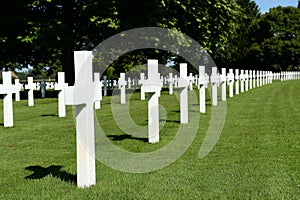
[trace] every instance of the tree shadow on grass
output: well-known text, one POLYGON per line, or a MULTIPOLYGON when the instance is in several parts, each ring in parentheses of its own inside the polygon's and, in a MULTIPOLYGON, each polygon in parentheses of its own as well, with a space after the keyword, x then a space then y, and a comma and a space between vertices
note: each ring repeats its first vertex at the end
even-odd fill
POLYGON ((142 138, 134 137, 131 135, 124 134, 122 135, 107 135, 107 137, 114 141, 120 141, 128 139, 142 141, 144 142, 148 142, 148 138, 142 138))
POLYGON ((34 173, 30 175, 25 177, 25 179, 41 179, 49 175, 54 176, 52 177, 58 178, 63 181, 66 182, 74 184, 74 185, 77 184, 77 176, 69 173, 60 169, 64 168, 62 167, 64 166, 52 165, 46 168, 39 166, 29 166, 24 169, 29 170, 33 172, 34 173))

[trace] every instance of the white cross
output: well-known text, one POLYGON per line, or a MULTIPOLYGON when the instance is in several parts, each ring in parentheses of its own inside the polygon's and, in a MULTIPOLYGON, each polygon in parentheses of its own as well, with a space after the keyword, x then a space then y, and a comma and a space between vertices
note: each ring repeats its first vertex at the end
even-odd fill
POLYGON ((4 127, 12 127, 13 125, 13 109, 12 94, 17 92, 18 91, 18 87, 17 86, 12 84, 12 76, 11 72, 2 72, 3 85, 2 83, 0 86, 0 94, 5 94, 3 101, 3 105, 4 123, 4 127))
POLYGON ((253 71, 251 70, 249 70, 249 89, 251 90, 253 86, 253 71))
POLYGON ((240 76, 241 90, 240 90, 242 94, 245 90, 245 76, 243 68, 240 72, 240 76))
POLYGON ((128 79, 128 89, 131 89, 131 84, 132 82, 130 76, 128 79))
POLYGON ((239 73, 239 69, 235 69, 235 81, 236 79, 235 83, 235 87, 236 85, 235 90, 235 94, 238 95, 239 93, 239 79, 240 81, 239 73))
POLYGON ((260 87, 263 86, 263 80, 262 82, 263 78, 263 72, 261 71, 259 71, 259 85, 260 87))
POLYGON ((229 97, 233 97, 233 90, 234 80, 234 76, 233 69, 229 69, 229 73, 227 74, 229 86, 229 97))
POLYGON ((55 90, 59 91, 58 96, 58 116, 61 117, 65 117, 66 115, 65 98, 65 89, 68 85, 68 83, 65 83, 65 73, 63 72, 58 72, 58 81, 54 86, 54 90, 55 90))
POLYGON ((253 88, 256 88, 256 72, 254 69, 252 74, 253 82, 253 88))
MULTIPOLYGON (((146 80, 145 79, 145 74, 144 73, 140 73, 140 81, 139 81, 142 86, 144 84, 146 80)), ((141 94, 141 100, 145 100, 145 94, 144 87, 141 87, 141 92, 140 90, 141 94)))
POLYGON ((226 101, 226 86, 227 88, 226 83, 227 79, 226 74, 226 68, 222 68, 222 72, 220 76, 221 85, 222 89, 222 95, 221 97, 222 101, 226 101))
POLYGON ((192 73, 189 73, 189 79, 188 77, 189 83, 189 89, 192 90, 193 90, 193 88, 194 78, 192 73))
POLYGON ((173 93, 173 80, 174 82, 173 78, 173 74, 171 73, 169 73, 168 79, 167 79, 169 87, 169 94, 172 95, 173 93))
POLYGON ((197 87, 198 85, 198 75, 196 74, 194 78, 194 83, 197 87))
POLYGON ((211 79, 212 95, 212 106, 217 106, 218 102, 217 97, 217 90, 218 80, 217 71, 217 67, 212 67, 211 79))
POLYGON ((248 86, 249 82, 249 73, 248 75, 249 71, 247 70, 245 70, 245 76, 244 74, 245 80, 245 91, 248 91, 249 86, 248 88, 249 84, 248 86))
POLYGON ((159 142, 159 99, 162 86, 158 73, 158 60, 148 60, 148 79, 144 81, 144 82, 142 86, 144 92, 146 92, 151 93, 149 97, 148 104, 148 139, 149 143, 154 143, 159 142))
MULTIPOLYGON (((126 93, 125 88, 127 84, 127 81, 125 79, 125 73, 120 73, 120 77, 118 82, 119 86, 119 88, 121 91, 121 97, 120 95, 121 100, 121 104, 126 104, 126 93)), ((128 82, 130 79, 131 78, 128 78, 128 82)), ((128 83, 129 85, 129 82, 128 83)))
POLYGON ((174 84, 175 88, 178 88, 178 77, 177 73, 174 77, 174 84))
POLYGON ((75 85, 70 87, 65 88, 65 101, 66 105, 76 105, 76 136, 77 158, 77 183, 78 187, 88 187, 96 183, 95 164, 95 147, 94 124, 94 102, 100 99, 99 88, 97 88, 97 84, 93 82, 92 55, 92 51, 74 51, 75 75, 75 85))
POLYGON ((17 88, 17 90, 15 94, 15 99, 16 101, 20 101, 20 91, 22 87, 22 84, 20 84, 20 80, 19 79, 15 79, 15 85, 17 88))
POLYGON ((187 76, 187 64, 185 63, 180 63, 180 77, 178 81, 178 86, 180 89, 180 118, 181 124, 187 124, 188 122, 188 87, 190 83, 190 77, 187 76))
POLYGON ((25 89, 26 89, 30 90, 28 92, 28 106, 34 106, 34 95, 33 91, 36 87, 36 85, 37 84, 33 83, 33 77, 29 77, 27 78, 28 82, 26 86, 25 84, 25 89))
POLYGON ((199 75, 198 82, 199 96, 200 112, 201 113, 205 113, 206 111, 206 104, 205 100, 206 102, 205 85, 207 84, 206 80, 207 82, 205 75, 205 66, 199 66, 199 75))
POLYGON ((260 75, 260 71, 257 71, 257 76, 256 74, 257 80, 257 82, 256 87, 260 87, 261 80, 260 77, 261 73, 260 75))
POLYGON ((100 82, 100 73, 94 73, 94 81, 95 87, 99 89, 99 91, 95 91, 99 94, 99 98, 101 99, 95 101, 95 105, 94 105, 96 110, 100 109, 101 108, 102 94, 102 87, 103 85, 101 80, 100 82))

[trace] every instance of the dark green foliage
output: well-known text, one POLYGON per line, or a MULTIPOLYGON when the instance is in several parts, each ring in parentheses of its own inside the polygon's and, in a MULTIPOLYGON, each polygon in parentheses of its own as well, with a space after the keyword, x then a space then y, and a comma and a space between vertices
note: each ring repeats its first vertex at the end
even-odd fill
POLYGON ((249 49, 248 55, 246 57, 245 62, 250 63, 253 67, 255 65, 264 69, 270 69, 278 71, 281 70, 294 70, 299 69, 300 65, 300 9, 292 7, 279 7, 275 8, 271 8, 269 12, 262 15, 252 23, 250 35, 249 39, 252 43, 249 49))

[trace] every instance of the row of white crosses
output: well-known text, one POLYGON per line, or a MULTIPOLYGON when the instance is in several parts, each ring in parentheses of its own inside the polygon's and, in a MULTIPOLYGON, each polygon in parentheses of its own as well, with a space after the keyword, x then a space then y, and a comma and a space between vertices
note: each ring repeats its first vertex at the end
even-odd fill
MULTIPOLYGON (((27 80, 27 82, 31 81, 29 80, 32 79, 32 85, 35 85, 31 88, 33 88, 33 90, 40 90, 41 86, 41 83, 39 82, 33 82, 33 78, 32 77, 28 77, 27 80)), ((46 82, 45 84, 45 88, 46 90, 55 89, 55 84, 57 83, 53 82, 46 82)), ((23 90, 23 84, 21 85, 22 87, 23 90)))
POLYGON ((284 81, 291 80, 300 79, 300 72, 298 71, 283 71, 279 73, 277 73, 276 79, 279 80, 284 81))
MULTIPOLYGON (((235 87, 241 88, 236 92, 237 94, 240 92, 242 93, 257 86, 261 86, 272 82, 272 80, 289 80, 296 79, 300 78, 300 72, 288 72, 274 73, 270 71, 243 70, 236 69, 234 76, 233 69, 229 69, 229 72, 226 76, 226 70, 224 67, 225 73, 217 74, 217 85, 219 86, 220 84, 225 82, 225 77, 227 80, 227 84, 233 87, 234 83, 234 79, 239 81, 235 87), (231 84, 228 83, 231 82, 231 84)), ((173 76, 173 73, 169 73, 167 77, 160 76, 160 80, 163 85, 167 85, 169 88, 169 93, 173 95, 173 88, 179 88, 178 82, 179 80, 178 74, 173 76)), ((189 86, 189 90, 193 90, 193 85, 199 86, 199 80, 198 75, 193 76, 191 72, 188 77, 189 86)), ((131 84, 136 80, 129 77, 128 78, 126 83, 123 87, 131 88, 131 84)), ((141 73, 140 78, 138 81, 137 85, 142 85, 143 80, 145 80, 144 73, 141 73)), ((206 72, 204 75, 205 79, 205 86, 207 89, 209 81, 209 77, 206 72)), ((232 97, 234 93, 230 93, 229 96, 232 97)), ((222 99, 224 100, 227 98, 223 95, 222 99)), ((225 87, 223 83, 223 88, 225 87)), ((143 97, 141 99, 145 100, 143 97)))

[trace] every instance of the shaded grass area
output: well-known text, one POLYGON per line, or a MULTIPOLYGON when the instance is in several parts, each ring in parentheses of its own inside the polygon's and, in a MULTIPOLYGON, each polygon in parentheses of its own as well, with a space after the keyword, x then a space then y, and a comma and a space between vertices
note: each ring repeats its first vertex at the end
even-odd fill
MULTIPOLYGON (((14 128, 6 128, 0 125, 0 199, 300 199, 300 161, 299 157, 300 149, 300 81, 289 81, 287 82, 275 82, 271 85, 253 89, 247 92, 228 99, 226 119, 220 139, 210 154, 202 159, 198 158, 199 149, 207 131, 210 118, 211 106, 207 107, 208 113, 200 115, 199 129, 193 143, 179 159, 163 169, 149 173, 136 174, 117 171, 97 161, 97 184, 91 188, 81 189, 76 188, 76 169, 75 126, 71 107, 67 107, 67 118, 57 118, 57 99, 36 99, 34 107, 27 107, 27 101, 14 102, 14 128)), ((161 131, 160 144, 148 144, 144 132, 139 135, 131 134, 118 127, 114 118, 111 105, 115 105, 112 109, 117 109, 118 97, 104 97, 101 110, 95 111, 99 123, 112 143, 127 151, 136 152, 147 152, 157 150, 170 143, 175 136, 180 124, 179 104, 175 95, 169 96, 165 90, 160 98, 161 110, 161 131)), ((127 97, 127 103, 131 118, 134 123, 142 127, 147 125, 147 101, 139 101, 139 92, 127 97)), ((0 116, 0 123, 4 123, 1 111, 0 116)), ((2 99, 0 104, 2 108, 2 99)))

